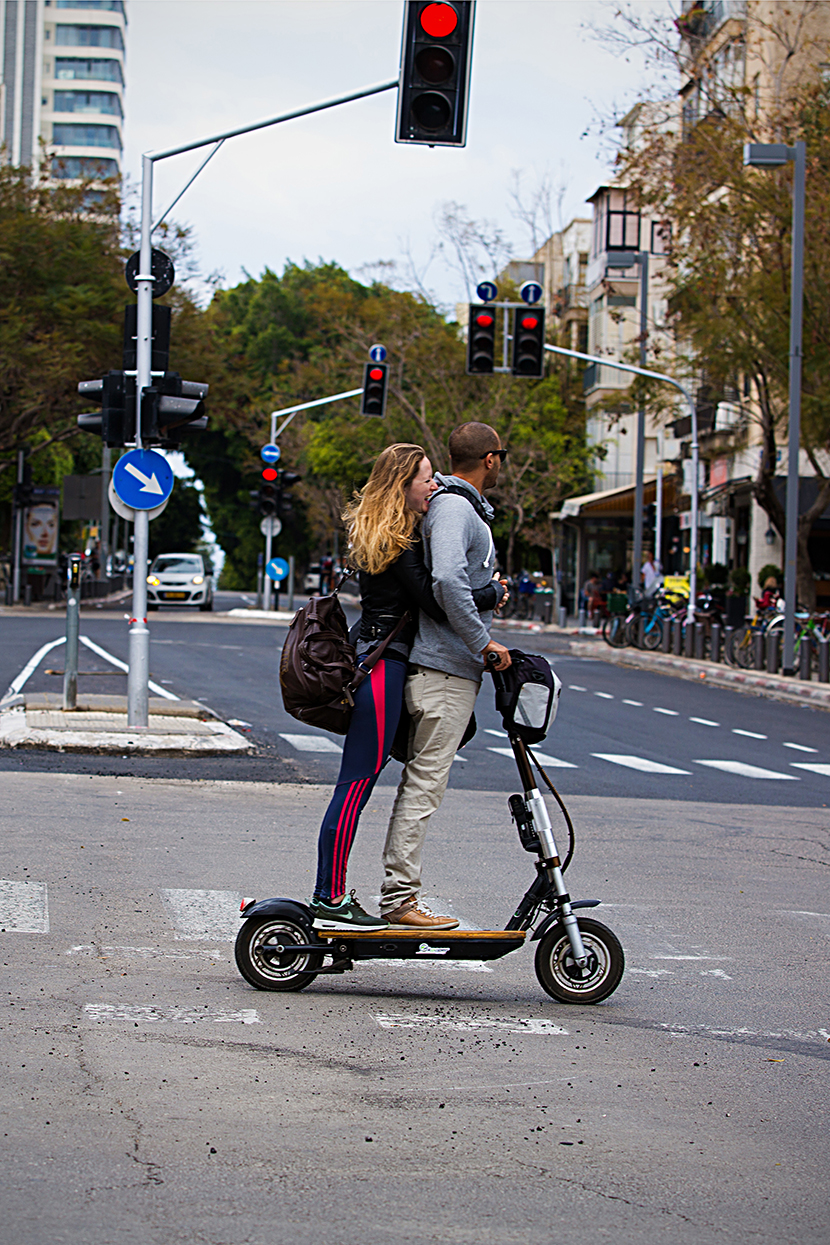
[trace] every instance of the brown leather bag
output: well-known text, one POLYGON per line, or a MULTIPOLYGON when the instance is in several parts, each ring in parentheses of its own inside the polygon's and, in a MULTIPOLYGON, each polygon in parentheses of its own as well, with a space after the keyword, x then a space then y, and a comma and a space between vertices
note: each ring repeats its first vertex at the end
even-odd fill
POLYGON ((406 613, 393 630, 357 668, 357 649, 349 642, 347 620, 336 594, 347 575, 330 596, 312 598, 296 614, 291 624, 282 652, 279 675, 284 707, 289 714, 305 724, 340 734, 347 734, 354 704, 354 692, 383 654, 388 644, 399 635, 409 618, 406 613))

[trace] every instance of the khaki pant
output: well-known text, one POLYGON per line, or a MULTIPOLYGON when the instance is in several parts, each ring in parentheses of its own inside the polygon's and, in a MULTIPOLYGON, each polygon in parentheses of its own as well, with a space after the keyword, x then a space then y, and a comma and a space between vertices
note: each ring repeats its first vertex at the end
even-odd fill
POLYGON ((388 829, 383 855, 385 876, 381 891, 380 909, 386 914, 420 891, 422 849, 429 819, 442 800, 455 754, 473 710, 479 686, 477 682, 417 665, 407 679, 404 696, 411 719, 408 754, 410 758, 404 769, 388 829))

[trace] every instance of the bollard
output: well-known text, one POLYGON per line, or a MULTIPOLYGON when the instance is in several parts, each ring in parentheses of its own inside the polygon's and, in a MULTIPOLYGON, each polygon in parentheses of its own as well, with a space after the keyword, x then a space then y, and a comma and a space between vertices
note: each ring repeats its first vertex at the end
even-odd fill
POLYGON ((563 629, 567 628, 567 607, 561 606, 559 610, 559 627, 563 629))
POLYGON ((684 652, 686 657, 691 658, 694 653, 694 626, 687 621, 684 627, 684 652))
POLYGON ((830 639, 823 637, 818 637, 818 645, 817 649, 818 657, 818 681, 825 683, 830 682, 830 639))
POLYGON ((67 570, 66 642, 63 699, 63 710, 72 710, 76 709, 77 695, 79 622, 81 555, 76 553, 69 555, 67 570))
POLYGON ((674 619, 672 626, 672 651, 674 655, 680 657, 682 648, 683 627, 680 619, 674 619))
POLYGON ((24 591, 24 606, 30 606, 32 602, 32 584, 26 584, 24 591))
POLYGON ((811 680, 812 637, 806 634, 802 636, 799 647, 798 659, 799 667, 799 678, 802 680, 811 680))
POLYGON ((670 620, 665 618, 661 620, 661 641, 660 648, 663 653, 669 653, 671 649, 672 633, 670 620))
POLYGON ((753 668, 758 671, 763 671, 765 663, 765 638, 763 633, 758 632, 753 637, 753 668))
POLYGON ((722 649, 723 655, 723 661, 727 664, 734 665, 734 659, 732 655, 732 639, 736 628, 726 625, 723 631, 723 645, 722 649))
POLYGON ((721 626, 717 623, 713 623, 711 628, 710 641, 710 660, 714 663, 720 663, 722 659, 722 637, 721 626))
POLYGON ((766 634, 766 669, 769 674, 777 674, 780 662, 780 633, 774 631, 766 634))
POLYGON ((694 623, 694 656, 696 660, 703 660, 704 656, 705 624, 701 623, 694 623))
POLYGON ((587 612, 585 608, 579 609, 578 620, 578 625, 580 629, 586 628, 587 622, 587 612))

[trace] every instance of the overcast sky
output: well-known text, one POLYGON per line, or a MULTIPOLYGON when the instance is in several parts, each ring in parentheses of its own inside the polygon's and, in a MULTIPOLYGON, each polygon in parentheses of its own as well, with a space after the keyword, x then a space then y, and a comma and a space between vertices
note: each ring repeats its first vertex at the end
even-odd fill
MULTIPOLYGON (((203 272, 221 271, 225 285, 270 268, 281 272, 286 260, 335 260, 353 273, 377 260, 401 260, 407 248, 422 268, 436 240, 435 212, 447 200, 464 205, 471 218, 495 221, 514 242, 517 257, 529 253, 528 236, 510 213, 511 170, 523 170, 529 191, 547 172, 555 183, 564 182, 563 219, 590 214, 584 200, 608 174, 607 152, 596 137, 582 137, 597 113, 632 102, 640 81, 640 68, 603 50, 582 27, 590 20, 610 20, 613 10, 599 0, 478 0, 467 146, 464 150, 394 144, 395 91, 227 142, 176 209, 175 218, 193 226, 203 272)), ((129 0, 125 173, 137 181, 142 151, 165 148, 397 77, 403 10, 402 0, 129 0)), ((156 165, 156 211, 166 206, 203 157, 193 152, 156 165)), ((446 305, 467 299, 461 278, 439 257, 427 271, 426 283, 446 305)))

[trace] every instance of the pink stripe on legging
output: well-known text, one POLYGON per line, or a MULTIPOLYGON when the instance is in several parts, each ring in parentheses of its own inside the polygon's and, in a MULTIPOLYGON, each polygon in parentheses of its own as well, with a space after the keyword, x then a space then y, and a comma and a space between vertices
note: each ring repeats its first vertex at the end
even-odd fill
POLYGON ((373 669, 370 680, 370 684, 373 695, 376 720, 378 747, 378 756, 375 773, 380 773, 383 762, 385 731, 385 663, 382 659, 373 669))
POLYGON ((342 893, 344 886, 345 864, 355 829, 361 796, 370 779, 368 777, 357 780, 350 785, 336 829, 333 856, 332 898, 342 893))

